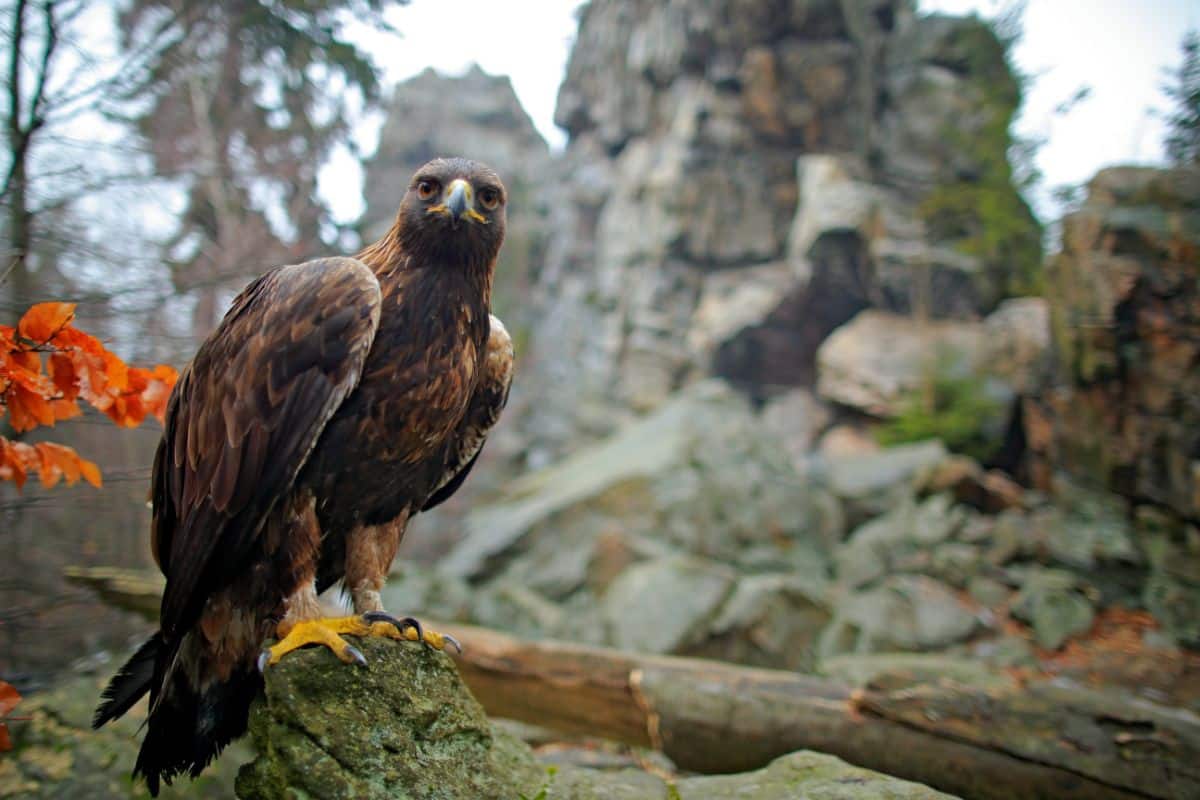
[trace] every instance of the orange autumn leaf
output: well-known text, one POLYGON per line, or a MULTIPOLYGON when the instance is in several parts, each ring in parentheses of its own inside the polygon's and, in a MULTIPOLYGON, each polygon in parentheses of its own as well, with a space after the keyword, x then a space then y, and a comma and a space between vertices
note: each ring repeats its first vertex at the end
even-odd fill
POLYGON ((123 392, 129 389, 129 367, 118 357, 106 349, 103 354, 104 362, 104 371, 107 376, 109 385, 117 391, 123 392))
POLYGON ((27 444, 11 442, 4 437, 0 437, 0 480, 10 480, 17 484, 18 489, 22 488, 27 479, 27 456, 22 452, 22 448, 28 448, 27 444))
POLYGON ((73 448, 52 443, 39 443, 34 446, 39 458, 38 470, 41 483, 47 488, 51 488, 63 478, 69 486, 77 483, 81 477, 99 489, 100 483, 99 469, 93 463, 81 458, 73 448))
POLYGON ((43 394, 33 391, 18 383, 13 383, 4 397, 10 416, 10 423, 14 431, 19 433, 31 430, 39 425, 53 426, 56 418, 55 410, 43 394))
POLYGON ((11 711, 20 703, 21 696, 14 687, 0 679, 0 752, 12 750, 13 747, 5 721, 11 711))
POLYGON ((47 361, 47 372, 61 400, 72 401, 79 395, 79 376, 76 370, 75 361, 68 352, 54 352, 47 361))
POLYGON ((27 311, 18 324, 18 330, 21 336, 40 344, 48 343, 52 339, 72 321, 76 304, 68 303, 49 302, 36 304, 27 311))
MULTIPOLYGON (((137 427, 149 413, 164 420, 167 402, 178 375, 174 369, 164 364, 148 369, 129 366, 95 337, 72 326, 76 305, 69 303, 41 303, 30 308, 16 327, 0 326, 0 415, 7 411, 14 431, 23 432, 82 414, 77 400, 82 399, 123 427, 137 427)), ((36 473, 44 487, 51 488, 62 482, 71 485, 82 479, 99 488, 103 482, 98 465, 79 456, 72 448, 52 443, 25 444, 0 437, 0 480, 11 480, 21 489, 31 473, 36 473)))
POLYGON ((81 474, 84 480, 96 488, 102 488, 103 483, 100 469, 94 462, 80 458, 79 463, 81 474))
POLYGON ((54 337, 54 344, 62 350, 75 349, 94 355, 100 355, 107 351, 103 344, 95 337, 70 325, 54 337))
POLYGON ((7 363, 7 376, 10 384, 20 385, 31 391, 41 394, 54 393, 53 384, 49 377, 42 372, 42 362, 39 354, 35 352, 23 351, 16 351, 8 354, 7 363))

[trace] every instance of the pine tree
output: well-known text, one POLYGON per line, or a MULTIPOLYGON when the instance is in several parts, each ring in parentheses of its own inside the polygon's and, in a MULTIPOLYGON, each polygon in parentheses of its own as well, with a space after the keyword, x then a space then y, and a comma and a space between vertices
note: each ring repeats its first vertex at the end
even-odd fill
POLYGON ((1177 71, 1171 72, 1171 83, 1164 89, 1176 106, 1167 116, 1168 132, 1165 144, 1168 159, 1173 165, 1200 164, 1200 31, 1190 31, 1184 37, 1182 45, 1183 62, 1177 71))
POLYGON ((174 18, 177 39, 152 66, 147 81, 130 94, 150 99, 130 119, 149 146, 157 174, 179 176, 186 189, 186 203, 174 236, 164 247, 176 290, 194 296, 193 333, 203 337, 219 320, 222 299, 267 267, 304 259, 322 249, 320 231, 331 229, 330 214, 316 193, 318 170, 335 144, 346 141, 355 97, 361 107, 379 100, 378 72, 369 55, 349 39, 342 22, 352 18, 387 30, 385 0, 341 0, 316 4, 310 0, 240 0, 218 3, 201 3, 178 0, 134 0, 120 18, 127 48, 136 50, 143 30, 154 30, 162 17, 174 18))

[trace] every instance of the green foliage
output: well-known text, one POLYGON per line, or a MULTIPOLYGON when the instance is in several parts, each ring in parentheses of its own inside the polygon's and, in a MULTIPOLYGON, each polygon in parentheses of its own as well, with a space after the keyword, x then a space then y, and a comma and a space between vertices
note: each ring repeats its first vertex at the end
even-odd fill
POLYGON ((960 452, 982 461, 993 454, 998 443, 987 433, 988 424, 996 419, 1002 410, 999 404, 986 394, 981 380, 973 376, 956 374, 947 360, 939 359, 933 363, 922 388, 906 399, 898 416, 882 424, 876 431, 876 437, 880 444, 887 446, 938 438, 952 451, 960 452))
POLYGON ((554 778, 557 773, 557 767, 552 765, 546 768, 547 776, 547 780, 540 788, 536 794, 531 797, 519 792, 519 800, 546 800, 549 788, 552 783, 554 778))
POLYGON ((379 71, 367 52, 355 42, 344 24, 351 19, 382 30, 392 30, 384 16, 386 0, 345 0, 317 3, 307 0, 249 0, 237 3, 179 3, 174 0, 133 0, 118 12, 124 50, 136 53, 146 41, 169 30, 169 41, 126 93, 127 115, 147 141, 157 175, 195 176, 174 242, 197 241, 183 266, 217 264, 235 241, 254 243, 254 251, 241 256, 266 263, 306 257, 333 223, 316 193, 318 169, 335 146, 346 142, 356 107, 370 107, 380 96, 379 71))
POLYGON ((969 124, 950 126, 944 133, 948 151, 963 154, 971 169, 960 171, 957 177, 934 188, 920 205, 919 212, 933 238, 952 241, 961 251, 982 259, 989 273, 1004 277, 1007 284, 1001 287, 1007 295, 1040 294, 1042 265, 1042 230, 1020 193, 1041 179, 1032 163, 1038 143, 1015 138, 1010 129, 1022 99, 1026 79, 1013 70, 1009 53, 1017 38, 1014 33, 1000 37, 987 23, 977 20, 962 27, 948 43, 942 60, 951 68, 968 76, 979 99, 976 110, 978 117, 969 124))
POLYGON ((1184 63, 1170 75, 1171 83, 1163 88, 1176 106, 1167 116, 1168 130, 1165 146, 1170 163, 1178 165, 1200 164, 1200 31, 1189 31, 1184 37, 1182 45, 1184 63))

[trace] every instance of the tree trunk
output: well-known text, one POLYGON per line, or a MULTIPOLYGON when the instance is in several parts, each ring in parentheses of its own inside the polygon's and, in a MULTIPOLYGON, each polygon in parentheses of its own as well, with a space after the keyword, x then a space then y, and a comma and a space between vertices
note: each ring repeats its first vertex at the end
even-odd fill
POLYGON ((834 680, 694 659, 638 655, 565 643, 525 641, 480 628, 453 625, 443 629, 463 641, 466 650, 457 660, 463 678, 489 714, 527 721, 565 732, 588 734, 661 749, 681 768, 705 772, 733 772, 756 768, 785 753, 804 748, 834 754, 858 765, 971 798, 1146 798, 1200 797, 1200 720, 1188 712, 1164 708, 1117 693, 1045 684, 988 691, 947 682, 895 691, 856 691, 834 680))

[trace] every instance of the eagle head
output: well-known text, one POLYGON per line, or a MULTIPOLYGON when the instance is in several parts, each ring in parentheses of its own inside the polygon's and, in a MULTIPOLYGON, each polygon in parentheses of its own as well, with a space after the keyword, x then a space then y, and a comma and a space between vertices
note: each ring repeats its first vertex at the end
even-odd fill
POLYGON ((437 158, 415 171, 401 204, 397 222, 399 235, 406 253, 427 258, 446 266, 492 266, 504 239, 506 191, 497 173, 486 165, 464 158, 437 158))

